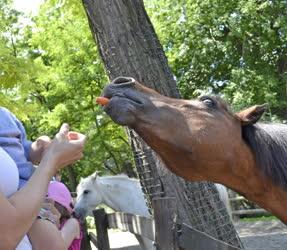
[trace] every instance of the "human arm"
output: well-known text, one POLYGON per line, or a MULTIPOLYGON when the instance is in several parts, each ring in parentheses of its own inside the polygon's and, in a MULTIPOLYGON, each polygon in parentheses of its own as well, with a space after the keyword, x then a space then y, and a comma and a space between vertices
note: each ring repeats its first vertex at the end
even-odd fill
POLYGON ((15 249, 19 242, 28 231, 37 216, 46 195, 48 184, 52 176, 62 167, 68 165, 81 158, 85 140, 85 136, 80 134, 79 133, 77 139, 72 140, 68 140, 68 126, 64 124, 45 153, 41 162, 30 179, 24 187, 15 193, 8 199, 4 197, 4 195, 0 194, 0 208, 1 212, 0 221, 0 240, 2 249, 15 249))
POLYGON ((78 220, 74 218, 71 218, 67 220, 61 229, 61 234, 67 248, 69 248, 69 247, 73 241, 75 239, 80 237, 80 225, 78 220))

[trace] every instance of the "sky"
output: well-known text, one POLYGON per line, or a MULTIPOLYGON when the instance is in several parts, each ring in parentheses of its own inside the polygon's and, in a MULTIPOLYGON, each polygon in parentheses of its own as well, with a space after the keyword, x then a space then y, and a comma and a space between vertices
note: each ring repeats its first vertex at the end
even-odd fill
POLYGON ((13 7, 17 10, 24 12, 24 13, 28 14, 33 13, 31 14, 36 15, 39 9, 40 4, 44 1, 42 0, 14 0, 13 5, 13 7))

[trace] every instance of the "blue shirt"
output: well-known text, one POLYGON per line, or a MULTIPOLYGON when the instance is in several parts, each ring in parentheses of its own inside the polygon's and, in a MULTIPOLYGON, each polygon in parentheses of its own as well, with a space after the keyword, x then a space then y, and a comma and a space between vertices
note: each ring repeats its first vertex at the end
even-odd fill
POLYGON ((19 182, 19 189, 23 186, 31 176, 35 169, 33 165, 29 160, 29 154, 32 142, 27 140, 25 130, 21 122, 10 112, 6 109, 0 106, 0 147, 4 149, 15 162, 18 168, 20 181, 19 182))

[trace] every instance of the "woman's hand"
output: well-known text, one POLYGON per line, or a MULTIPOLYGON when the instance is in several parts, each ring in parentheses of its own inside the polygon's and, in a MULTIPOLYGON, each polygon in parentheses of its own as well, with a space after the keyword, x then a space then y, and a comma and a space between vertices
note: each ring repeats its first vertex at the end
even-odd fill
POLYGON ((76 161, 82 158, 83 154, 84 145, 86 140, 86 136, 82 134, 75 132, 69 132, 69 128, 68 124, 63 124, 53 140, 47 149, 40 164, 48 163, 48 167, 52 167, 55 172, 65 166, 71 164, 76 161))

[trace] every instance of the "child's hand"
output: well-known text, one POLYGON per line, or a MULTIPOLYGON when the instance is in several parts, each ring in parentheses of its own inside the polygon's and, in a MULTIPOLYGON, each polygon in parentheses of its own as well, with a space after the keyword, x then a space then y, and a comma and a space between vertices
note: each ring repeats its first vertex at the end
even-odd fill
POLYGON ((45 151, 46 151, 49 146, 51 142, 51 139, 47 136, 40 136, 37 140, 32 143, 29 156, 30 161, 35 164, 38 164, 41 160, 45 151))
POLYGON ((56 209, 54 205, 54 201, 48 198, 45 199, 39 214, 39 217, 43 219, 46 219, 52 222, 59 228, 60 224, 60 221, 61 215, 57 209, 56 209))

